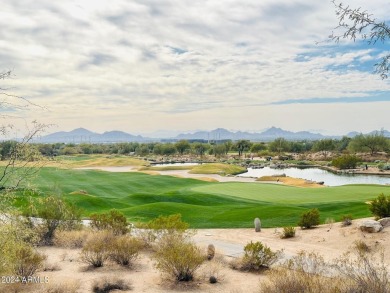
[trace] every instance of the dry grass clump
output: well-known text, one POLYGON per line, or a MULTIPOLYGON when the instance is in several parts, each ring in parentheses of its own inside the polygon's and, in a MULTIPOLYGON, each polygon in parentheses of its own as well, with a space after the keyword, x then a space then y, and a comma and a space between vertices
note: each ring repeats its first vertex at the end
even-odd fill
POLYGON ((77 293, 80 287, 80 282, 77 280, 68 280, 65 282, 54 283, 44 284, 42 285, 38 292, 43 293, 77 293))
POLYGON ((334 278, 330 278, 326 276, 328 267, 323 258, 319 254, 313 253, 308 253, 303 251, 288 261, 281 267, 269 271, 267 275, 269 281, 262 284, 259 293, 287 293, 316 292, 340 292, 336 290, 339 286, 340 279, 334 278))
POLYGON ((130 283, 129 282, 119 278, 115 277, 103 277, 105 278, 100 278, 94 281, 92 287, 92 292, 97 293, 106 293, 110 292, 114 290, 124 291, 131 290, 132 288, 130 283))
POLYGON ((80 254, 80 259, 81 261, 90 265, 94 267, 100 267, 104 265, 104 262, 108 260, 110 251, 109 250, 110 244, 114 236, 111 232, 107 231, 97 231, 97 232, 89 236, 84 245, 80 254))
POLYGON ((202 274, 203 279, 204 279, 211 283, 215 283, 220 282, 223 280, 224 276, 221 272, 223 271, 224 267, 224 263, 221 261, 217 259, 213 259, 212 261, 206 262, 204 266, 201 268, 202 274))
POLYGON ((390 272, 384 261, 385 257, 382 251, 370 253, 355 246, 353 251, 346 253, 340 258, 330 263, 326 263, 322 257, 315 253, 308 253, 303 251, 288 261, 281 267, 268 271, 268 281, 262 284, 259 293, 299 293, 303 292, 344 293, 390 293, 390 272))
POLYGON ((68 231, 64 230, 65 231, 56 231, 54 236, 53 243, 55 246, 67 248, 82 248, 90 232, 85 230, 72 230, 68 231))
POLYGON ((349 281, 342 292, 355 292, 390 293, 390 272, 388 267, 385 262, 385 256, 382 248, 375 252, 371 253, 357 247, 356 246, 354 251, 345 253, 341 258, 336 260, 335 267, 342 276, 349 281))

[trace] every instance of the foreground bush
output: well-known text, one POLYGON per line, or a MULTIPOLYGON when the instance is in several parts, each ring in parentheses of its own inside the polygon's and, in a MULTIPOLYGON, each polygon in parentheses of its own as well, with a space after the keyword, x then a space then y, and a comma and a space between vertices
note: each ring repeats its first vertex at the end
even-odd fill
POLYGON ((377 218, 381 218, 390 217, 390 196, 386 197, 383 193, 378 196, 378 197, 371 201, 369 208, 373 215, 377 217, 377 218))
POLYGON ((335 267, 341 275, 349 281, 344 286, 344 292, 355 292, 390 293, 390 272, 388 267, 385 262, 385 256, 383 250, 380 250, 374 253, 369 253, 367 249, 363 249, 359 244, 355 246, 355 251, 346 253, 336 261, 335 267))
POLYGON ((268 274, 268 282, 261 283, 260 293, 296 293, 307 292, 314 293, 318 292, 327 293, 390 293, 390 277, 389 270, 385 262, 385 258, 382 251, 371 254, 355 246, 354 250, 345 254, 340 258, 330 263, 326 263, 322 257, 316 253, 309 253, 302 251, 298 255, 287 261, 279 268, 270 270, 268 274))
POLYGON ((107 244, 109 252, 110 258, 117 263, 121 265, 127 266, 132 264, 133 260, 137 258, 139 252, 143 247, 143 243, 136 238, 124 235, 122 236, 118 236, 112 239, 110 243, 107 244))
POLYGON ((93 229, 100 230, 108 230, 112 231, 116 235, 122 235, 130 232, 129 224, 124 214, 119 211, 115 209, 113 209, 106 213, 96 214, 90 214, 90 221, 91 219, 90 225, 93 229))
POLYGON ((92 287, 92 292, 97 293, 107 293, 115 290, 116 291, 124 291, 131 290, 131 286, 130 283, 122 279, 114 277, 108 278, 110 277, 104 277, 94 281, 92 287))
POLYGON ((318 209, 312 209, 308 211, 303 213, 301 216, 299 223, 298 221, 298 226, 300 226, 302 228, 311 228, 320 224, 320 214, 318 209))
POLYGON ((268 268, 273 264, 279 259, 281 255, 281 251, 274 252, 268 247, 260 242, 249 242, 244 248, 244 256, 242 260, 242 265, 241 269, 246 270, 258 270, 268 268))
POLYGON ((15 257, 13 265, 13 273, 18 277, 27 279, 29 277, 34 275, 37 270, 43 267, 44 261, 47 257, 39 253, 32 247, 26 244, 21 244, 16 247, 15 252, 16 257, 15 257))
POLYGON ((326 277, 328 268, 323 258, 319 254, 313 253, 309 253, 302 251, 296 256, 286 262, 279 268, 270 270, 267 275, 268 277, 268 281, 261 284, 260 293, 297 293, 308 292, 313 293, 320 292, 329 293, 342 292, 339 291, 342 282, 340 278, 332 277, 334 278, 326 277))
POLYGON ((34 229, 31 228, 24 219, 18 216, 18 214, 7 214, 0 218, 0 250, 1 254, 0 259, 0 275, 3 276, 14 273, 14 265, 20 260, 18 254, 21 247, 29 247, 32 249, 34 245, 38 243, 39 239, 39 236, 34 229))
POLYGON ((30 204, 34 208, 27 212, 27 216, 35 216, 42 219, 43 223, 38 226, 41 234, 41 243, 47 245, 52 245, 55 232, 60 229, 65 230, 69 230, 76 229, 80 227, 81 212, 73 205, 67 202, 62 198, 58 196, 51 195, 49 196, 42 197, 30 204))
POLYGON ((189 281, 193 280, 196 271, 204 261, 205 257, 198 247, 180 234, 167 234, 162 237, 157 245, 157 249, 155 254, 156 266, 164 275, 177 281, 189 281))
POLYGON ((80 257, 81 261, 90 265, 94 267, 99 267, 103 266, 105 261, 109 258, 110 254, 110 247, 114 236, 111 232, 105 231, 99 231, 88 237, 88 238, 81 252, 80 257))

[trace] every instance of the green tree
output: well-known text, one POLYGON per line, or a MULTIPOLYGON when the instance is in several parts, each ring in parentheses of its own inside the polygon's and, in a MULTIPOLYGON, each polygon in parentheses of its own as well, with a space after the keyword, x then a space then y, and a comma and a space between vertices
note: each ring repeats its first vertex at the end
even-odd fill
POLYGON ((175 143, 175 147, 180 155, 183 155, 186 151, 190 149, 190 145, 188 141, 186 140, 181 140, 175 143))
POLYGON ((269 144, 269 150, 273 152, 277 152, 279 155, 283 152, 285 152, 289 150, 289 142, 285 139, 281 137, 274 140, 274 141, 269 144))
MULTIPOLYGON (((339 22, 338 26, 335 32, 331 34, 330 38, 338 43, 340 39, 349 39, 355 41, 360 39, 367 42, 370 45, 375 45, 379 43, 386 44, 390 38, 390 26, 384 21, 377 21, 370 13, 359 8, 351 8, 333 0, 333 2, 336 8, 336 12, 339 22)), ((390 54, 386 53, 381 58, 379 62, 375 64, 375 73, 379 74, 384 79, 388 77, 390 62, 390 54)))
POLYGON ((239 156, 241 157, 242 154, 249 150, 251 146, 251 142, 248 140, 240 140, 235 143, 235 148, 238 152, 239 156))
POLYGON ((203 156, 208 149, 209 148, 207 144, 197 142, 192 145, 192 146, 194 150, 195 153, 200 156, 203 156))
POLYGON ((252 145, 250 149, 250 151, 254 153, 258 153, 259 152, 267 149, 267 146, 263 143, 256 143, 252 144, 252 145))
POLYGON ((370 151, 371 155, 375 154, 380 151, 384 151, 388 150, 389 146, 389 139, 384 136, 383 132, 375 132, 372 134, 360 134, 356 136, 351 140, 349 145, 349 149, 356 152, 365 152, 370 151))
POLYGON ((332 139, 321 139, 323 140, 316 141, 313 146, 312 150, 318 152, 320 152, 323 156, 325 158, 327 157, 328 153, 334 150, 335 150, 336 146, 335 141, 332 139))

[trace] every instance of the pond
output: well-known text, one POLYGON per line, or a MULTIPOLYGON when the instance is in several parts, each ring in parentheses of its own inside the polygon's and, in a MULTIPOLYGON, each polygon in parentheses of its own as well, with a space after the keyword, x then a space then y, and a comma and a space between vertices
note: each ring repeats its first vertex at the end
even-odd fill
POLYGON ((335 174, 331 172, 317 168, 294 168, 276 169, 268 167, 263 167, 265 168, 259 169, 248 168, 248 172, 237 175, 243 177, 256 177, 269 176, 283 174, 290 177, 299 178, 310 180, 318 182, 324 182, 324 185, 331 186, 337 186, 349 184, 382 184, 380 185, 390 184, 390 176, 369 175, 351 174, 335 174))

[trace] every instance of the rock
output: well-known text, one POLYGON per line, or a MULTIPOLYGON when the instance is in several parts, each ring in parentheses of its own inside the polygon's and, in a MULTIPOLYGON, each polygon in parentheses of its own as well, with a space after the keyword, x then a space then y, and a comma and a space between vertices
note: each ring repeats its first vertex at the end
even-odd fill
POLYGON ((358 226, 359 226, 360 230, 366 232, 371 233, 375 233, 380 232, 383 228, 383 227, 378 221, 372 220, 366 220, 361 222, 360 222, 358 226))
POLYGON ((383 218, 377 221, 383 226, 383 228, 388 227, 390 227, 390 217, 385 217, 387 218, 383 218))

